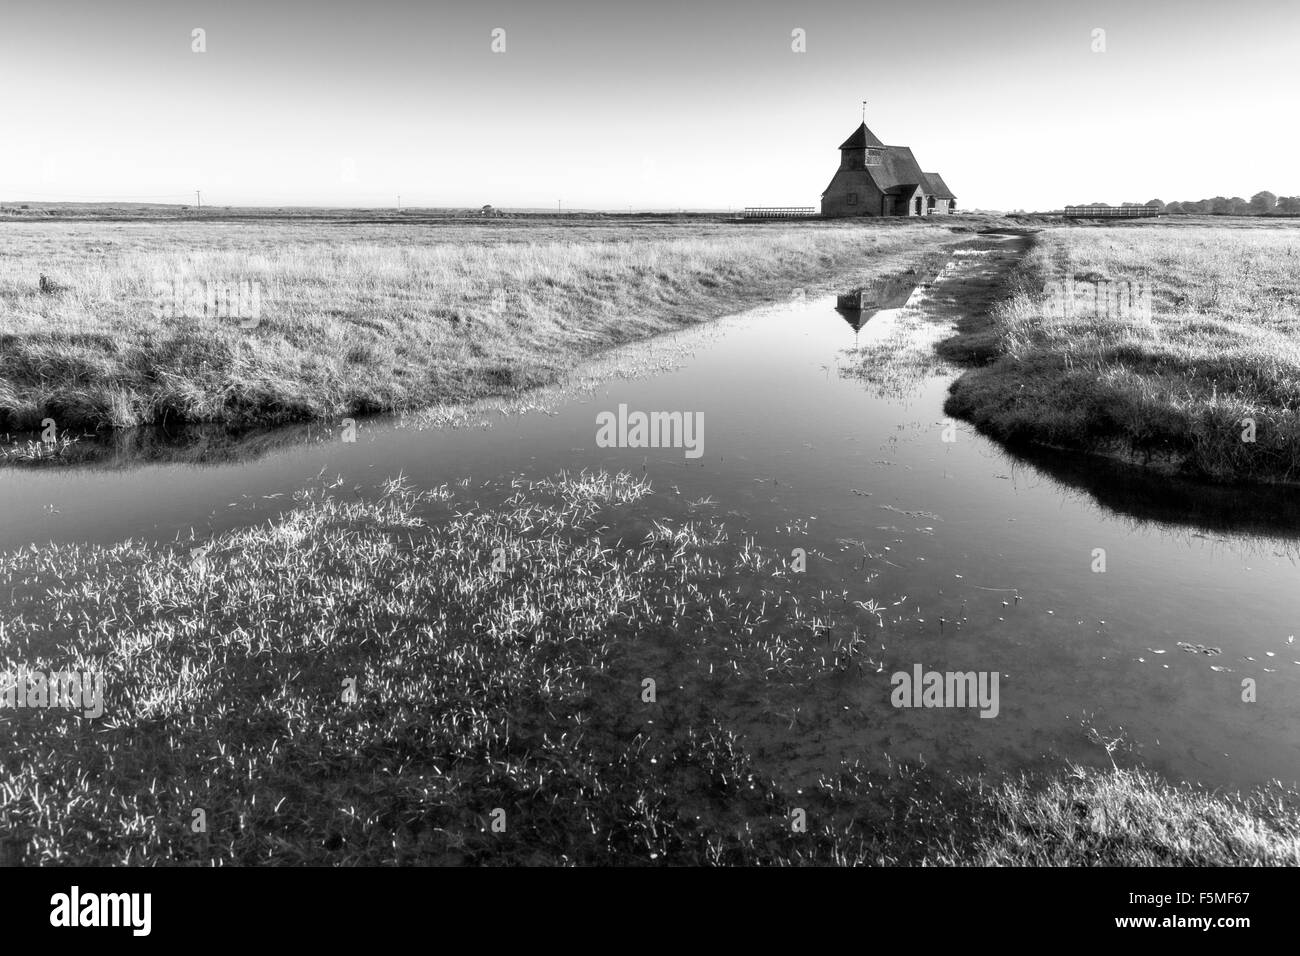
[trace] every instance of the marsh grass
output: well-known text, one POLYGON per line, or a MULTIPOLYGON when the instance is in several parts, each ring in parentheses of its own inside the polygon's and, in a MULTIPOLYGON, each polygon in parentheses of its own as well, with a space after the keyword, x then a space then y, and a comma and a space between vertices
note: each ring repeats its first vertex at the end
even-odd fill
MULTIPOLYGON (((149 464, 204 464, 251 461, 293 445, 339 441, 340 421, 311 421, 289 425, 240 428, 214 424, 185 424, 175 427, 149 427, 109 430, 83 434, 65 443, 52 458, 49 449, 33 449, 34 441, 15 441, 13 436, 0 434, 0 465, 37 467, 55 461, 60 467, 136 468, 149 464)), ((670 333, 610 349, 562 374, 554 384, 460 403, 440 403, 399 413, 392 420, 396 427, 420 430, 489 428, 511 416, 535 414, 554 415, 563 403, 594 394, 609 382, 639 379, 679 369, 701 346, 715 340, 735 324, 722 321, 679 333, 670 333)))
POLYGON ((30 440, 20 443, 0 444, 0 464, 22 464, 37 465, 55 462, 65 462, 75 457, 74 453, 80 441, 79 437, 60 435, 52 441, 40 441, 30 440))
POLYGON ((762 688, 779 710, 831 675, 876 668, 864 632, 882 627, 882 606, 797 590, 781 560, 682 503, 651 502, 649 484, 625 474, 594 472, 509 482, 496 506, 477 506, 460 486, 415 490, 399 477, 373 500, 342 500, 323 487, 301 492, 293 510, 264 525, 163 549, 136 543, 28 548, 0 558, 0 585, 10 597, 0 614, 0 671, 76 669, 104 675, 104 716, 92 721, 49 709, 0 710, 0 830, 22 862, 76 864, 636 864, 1298 862, 1294 793, 1277 788, 1242 799, 1172 789, 1140 773, 1075 771, 1053 779, 986 785, 904 766, 886 773, 847 764, 798 793, 757 766, 720 700, 762 688), (808 833, 793 833, 789 815, 796 806, 808 811, 808 833), (642 702, 642 678, 658 677, 658 701, 642 702), (495 809, 505 810, 505 832, 490 829, 495 809), (624 532, 615 539, 608 523, 616 513, 624 532), (195 832, 196 809, 206 816, 206 832, 195 832))
POLYGON ((552 382, 579 361, 616 346, 793 294, 794 289, 834 288, 953 239, 940 226, 802 224, 799 228, 710 223, 617 228, 579 225, 531 229, 311 223, 23 223, 7 224, 0 242, 0 427, 22 431, 51 416, 63 427, 125 427, 155 423, 210 422, 244 426, 463 402, 490 395, 504 396, 552 382), (261 284, 263 317, 255 328, 243 328, 236 319, 154 317, 154 285, 192 282, 261 284), (43 274, 58 292, 41 292, 43 274))
POLYGON ((1216 866, 1295 865, 1300 862, 1300 821, 1295 812, 1296 791, 1275 784, 1251 793, 1214 793, 1188 785, 1170 786, 1148 772, 1134 769, 1090 770, 1073 767, 1043 783, 1005 781, 983 794, 983 801, 999 822, 960 855, 973 865, 1064 866, 1079 864, 1137 866, 1216 866))
POLYGON ((967 326, 947 347, 986 364, 965 374, 954 384, 946 411, 968 419, 994 437, 1095 451, 1202 478, 1295 482, 1300 476, 1300 229, 1281 224, 1273 228, 1234 228, 1230 226, 1067 228, 1044 231, 1016 273, 1006 302, 986 321, 967 326), (1082 314, 1057 318, 1048 316, 1045 283, 1062 278, 1150 283, 1154 308, 1150 318, 1082 314), (1248 419, 1254 422, 1255 442, 1243 441, 1248 419))

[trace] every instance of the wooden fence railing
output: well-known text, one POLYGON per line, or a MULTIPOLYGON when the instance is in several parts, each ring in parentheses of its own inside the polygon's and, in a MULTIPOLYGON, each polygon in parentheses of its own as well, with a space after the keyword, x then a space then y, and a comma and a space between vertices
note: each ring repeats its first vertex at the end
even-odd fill
POLYGON ((1066 206, 1062 215, 1071 218, 1115 218, 1156 217, 1160 215, 1160 207, 1153 205, 1142 206, 1123 206, 1119 207, 1103 206, 1066 206))
POLYGON ((743 214, 743 218, 785 219, 790 218, 803 218, 817 215, 816 207, 745 207, 743 214))

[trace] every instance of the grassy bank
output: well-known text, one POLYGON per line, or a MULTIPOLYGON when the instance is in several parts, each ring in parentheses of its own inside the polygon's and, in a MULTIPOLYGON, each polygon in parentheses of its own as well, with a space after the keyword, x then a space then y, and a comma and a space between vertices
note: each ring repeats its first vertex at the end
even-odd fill
POLYGON ((812 600, 774 602, 762 587, 786 574, 780 560, 656 497, 643 481, 601 473, 514 484, 498 505, 475 505, 481 489, 440 488, 418 494, 395 481, 376 501, 343 500, 324 488, 301 495, 295 510, 261 527, 162 550, 132 543, 26 549, 0 558, 0 585, 11 597, 0 613, 0 672, 74 670, 103 676, 103 715, 87 720, 60 708, 0 710, 0 826, 8 853, 25 863, 496 863, 661 864, 1300 863, 1300 823, 1294 793, 1277 788, 1240 797, 1172 787, 1136 771, 1067 771, 1053 778, 983 784, 904 767, 883 775, 847 765, 795 791, 764 774, 716 706, 728 685, 751 678, 805 693, 810 679, 866 664, 869 642, 850 637, 812 600), (605 523, 615 512, 637 532, 615 540, 605 523), (806 833, 791 828, 796 809, 806 812, 806 833), (657 680, 656 698, 647 702, 645 679, 657 680))
POLYGON ((955 382, 946 410, 1004 441, 1027 441, 1104 453, 1171 471, 1218 480, 1294 481, 1300 478, 1300 230, 1287 223, 1261 228, 1168 224, 1096 228, 1056 228, 1043 231, 1013 277, 1008 299, 989 315, 967 320, 940 353, 981 364, 955 382), (1104 304, 1077 307, 1073 314, 1057 314, 1048 284, 1069 279, 1112 289, 1146 289, 1151 308, 1128 311, 1104 304))
POLYGON ((914 256, 956 239, 942 224, 751 224, 708 222, 610 226, 578 223, 441 226, 361 223, 11 223, 0 233, 0 430, 35 429, 48 416, 61 430, 207 421, 245 426, 470 400, 549 383, 581 360, 617 345, 794 294, 795 289, 830 291, 907 265, 914 256), (155 284, 187 284, 259 283, 262 315, 256 326, 182 306, 188 317, 155 316, 155 284))

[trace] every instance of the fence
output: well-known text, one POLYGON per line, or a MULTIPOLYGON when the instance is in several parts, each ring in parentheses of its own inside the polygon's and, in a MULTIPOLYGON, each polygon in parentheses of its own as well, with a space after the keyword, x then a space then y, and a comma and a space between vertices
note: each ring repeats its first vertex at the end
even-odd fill
POLYGON ((1161 214, 1159 206, 1151 205, 1142 206, 1123 206, 1119 207, 1103 206, 1066 206, 1063 215, 1069 218, 1116 218, 1157 217, 1161 214))
POLYGON ((784 219, 809 217, 818 215, 815 207, 745 207, 742 218, 753 219, 784 219))

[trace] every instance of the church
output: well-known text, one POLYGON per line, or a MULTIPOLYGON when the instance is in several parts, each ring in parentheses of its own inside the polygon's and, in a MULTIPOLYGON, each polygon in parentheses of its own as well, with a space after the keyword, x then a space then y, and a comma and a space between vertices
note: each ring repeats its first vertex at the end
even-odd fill
POLYGON ((909 147, 884 145, 863 122, 840 147, 841 163, 830 184, 821 196, 821 214, 826 217, 877 216, 920 216, 952 213, 955 209, 955 197, 938 173, 923 173, 909 147))

